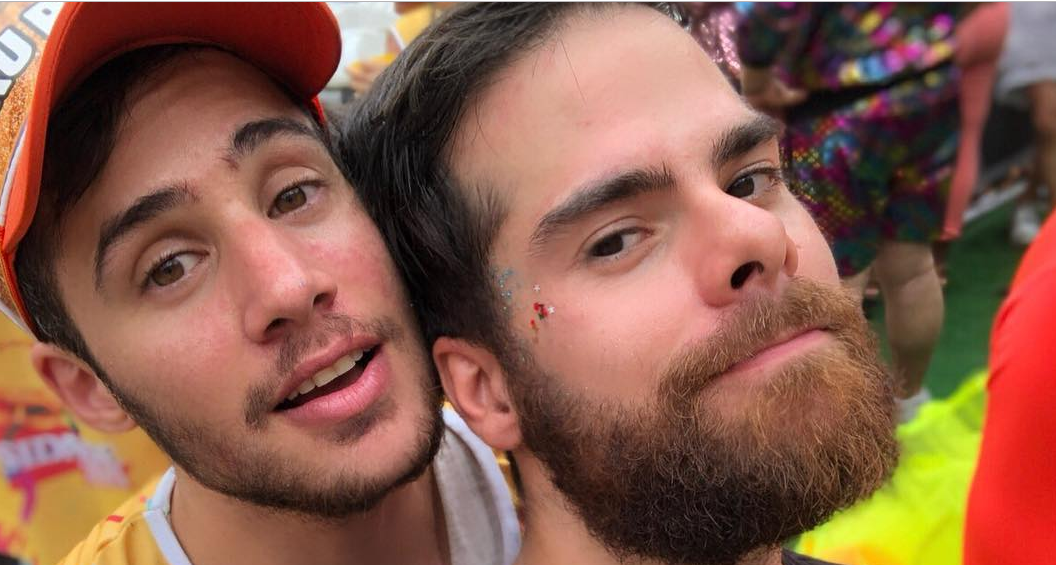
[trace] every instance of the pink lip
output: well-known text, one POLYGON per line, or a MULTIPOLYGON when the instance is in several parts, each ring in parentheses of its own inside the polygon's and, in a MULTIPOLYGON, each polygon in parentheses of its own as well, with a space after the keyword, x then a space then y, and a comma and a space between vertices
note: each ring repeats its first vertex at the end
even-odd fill
POLYGON ((816 347, 830 339, 830 335, 825 330, 817 329, 811 329, 792 336, 786 340, 775 343, 759 351, 751 357, 736 364, 726 371, 726 375, 741 373, 763 369, 774 365, 809 348, 816 347))
POLYGON ((387 348, 378 345, 373 356, 357 380, 344 388, 312 400, 304 404, 278 413, 298 424, 312 426, 323 426, 337 424, 348 420, 364 412, 377 402, 387 390, 391 379, 391 371, 387 357, 387 348))
POLYGON ((274 401, 275 406, 279 404, 284 400, 303 383, 321 370, 334 364, 338 359, 357 350, 365 351, 375 347, 380 343, 378 339, 370 336, 347 336, 339 339, 314 355, 298 364, 278 396, 274 401))

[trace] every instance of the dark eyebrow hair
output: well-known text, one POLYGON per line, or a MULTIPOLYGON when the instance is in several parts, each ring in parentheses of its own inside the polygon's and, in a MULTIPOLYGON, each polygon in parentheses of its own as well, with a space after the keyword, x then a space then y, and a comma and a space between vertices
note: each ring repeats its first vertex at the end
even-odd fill
POLYGON ((238 161, 255 150, 264 143, 277 136, 284 135, 307 137, 322 143, 322 139, 315 129, 308 125, 297 120, 289 118, 266 118, 246 123, 239 127, 233 134, 228 148, 226 152, 225 160, 233 167, 237 167, 238 161))
POLYGON ((723 133, 716 142, 712 154, 712 168, 717 171, 731 161, 745 154, 759 145, 776 137, 781 133, 783 127, 781 122, 770 116, 757 113, 751 118, 744 122, 734 126, 723 133))
POLYGON ((161 214, 187 202, 196 202, 199 198, 187 187, 180 184, 161 188, 138 198, 130 207, 118 213, 102 224, 94 260, 94 284, 98 291, 102 286, 102 272, 107 260, 109 251, 122 239, 126 237, 135 229, 161 214))
POLYGON ((536 253, 541 250, 554 235, 582 218, 616 202, 624 200, 646 193, 670 189, 676 185, 674 177, 664 165, 660 168, 637 169, 621 172, 612 176, 589 182, 577 189, 563 202, 545 214, 537 224, 529 240, 530 253, 536 253))

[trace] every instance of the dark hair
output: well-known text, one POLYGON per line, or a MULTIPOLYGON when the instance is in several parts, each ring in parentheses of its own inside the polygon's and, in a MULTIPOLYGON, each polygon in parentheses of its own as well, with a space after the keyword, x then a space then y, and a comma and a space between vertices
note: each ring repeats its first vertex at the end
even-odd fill
MULTIPOLYGON (((449 169, 449 144, 467 111, 500 71, 554 37, 574 15, 601 15, 625 7, 611 4, 531 3, 471 3, 451 10, 418 38, 383 73, 342 130, 339 151, 348 166, 351 179, 386 240, 395 261, 404 277, 428 345, 442 335, 456 336, 483 345, 502 358, 510 348, 505 324, 490 262, 492 242, 506 215, 505 202, 487 187, 460 187, 449 169)), ((655 4, 650 6, 677 20, 677 14, 665 5, 655 4)))
MULTIPOLYGON (((177 58, 217 47, 191 44, 173 44, 141 48, 118 56, 102 65, 57 104, 49 119, 39 195, 33 222, 18 247, 15 259, 18 287, 38 339, 43 342, 54 343, 85 361, 105 382, 107 378, 66 309, 56 277, 55 260, 62 243, 60 236, 63 220, 96 179, 108 161, 118 137, 120 127, 127 114, 130 93, 173 63, 177 58)), ((325 132, 320 132, 320 137, 329 148, 325 132)), ((313 114, 305 104, 299 104, 306 113, 313 114)))

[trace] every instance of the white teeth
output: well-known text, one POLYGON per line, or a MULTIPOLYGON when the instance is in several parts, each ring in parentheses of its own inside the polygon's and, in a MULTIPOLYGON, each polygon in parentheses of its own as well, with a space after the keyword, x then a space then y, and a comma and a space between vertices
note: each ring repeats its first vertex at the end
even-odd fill
POLYGON ((320 387, 324 386, 333 380, 338 377, 338 372, 331 367, 323 370, 319 372, 310 379, 316 387, 320 387))
POLYGON ((354 359, 350 356, 344 356, 339 359, 333 366, 337 374, 338 375, 343 374, 348 371, 352 369, 355 365, 357 360, 354 359))
POLYGON ((351 370, 364 355, 363 350, 358 350, 340 358, 332 365, 319 371, 309 379, 305 380, 299 387, 286 398, 286 400, 292 400, 298 396, 307 393, 315 388, 325 386, 334 380, 339 376, 351 370))

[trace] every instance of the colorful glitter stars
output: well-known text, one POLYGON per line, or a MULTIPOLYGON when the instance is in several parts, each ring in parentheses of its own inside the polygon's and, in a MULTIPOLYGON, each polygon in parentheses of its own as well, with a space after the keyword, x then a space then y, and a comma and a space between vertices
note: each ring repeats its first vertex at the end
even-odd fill
POLYGON ((502 299, 508 303, 512 301, 513 294, 512 289, 506 287, 510 277, 513 277, 514 271, 510 268, 508 268, 500 274, 496 275, 497 283, 500 290, 500 295, 502 299))
POLYGON ((533 310, 536 317, 529 320, 529 326, 534 332, 538 332, 539 328, 539 324, 537 321, 544 321, 548 316, 553 314, 556 309, 552 306, 547 305, 540 302, 535 302, 533 305, 533 310))
POLYGON ((499 288, 505 288, 507 280, 515 273, 511 268, 506 268, 501 274, 497 275, 497 280, 499 288))
POLYGON ((537 302, 533 304, 533 308, 539 320, 544 320, 548 315, 553 314, 555 310, 553 306, 548 306, 542 303, 537 302))

